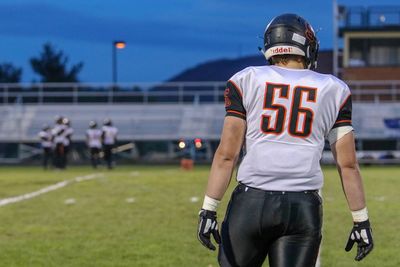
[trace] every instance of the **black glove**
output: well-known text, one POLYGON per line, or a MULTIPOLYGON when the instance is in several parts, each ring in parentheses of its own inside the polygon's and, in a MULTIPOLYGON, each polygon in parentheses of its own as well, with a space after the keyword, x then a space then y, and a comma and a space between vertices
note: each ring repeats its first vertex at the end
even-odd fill
POLYGON ((351 250, 355 242, 356 243, 357 243, 358 248, 357 249, 357 254, 355 258, 356 262, 361 260, 365 257, 371 252, 373 248, 372 229, 371 229, 369 220, 365 220, 367 221, 359 222, 354 222, 354 225, 352 230, 349 236, 345 249, 347 252, 351 250))
POLYGON ((210 238, 211 234, 212 234, 217 244, 221 244, 221 239, 220 235, 218 231, 218 226, 216 212, 207 210, 201 209, 199 213, 198 232, 197 236, 202 245, 206 247, 211 250, 215 250, 216 248, 211 242, 210 238))

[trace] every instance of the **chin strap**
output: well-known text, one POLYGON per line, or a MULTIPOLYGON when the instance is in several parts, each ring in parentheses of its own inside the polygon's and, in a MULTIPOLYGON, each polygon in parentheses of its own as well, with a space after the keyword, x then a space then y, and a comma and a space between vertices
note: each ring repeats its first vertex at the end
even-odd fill
POLYGON ((258 47, 258 49, 263 55, 265 58, 265 49, 261 47, 258 47))
POLYGON ((268 60, 265 53, 265 49, 260 47, 258 47, 258 49, 266 59, 270 66, 271 64, 272 66, 272 62, 269 58, 268 60))

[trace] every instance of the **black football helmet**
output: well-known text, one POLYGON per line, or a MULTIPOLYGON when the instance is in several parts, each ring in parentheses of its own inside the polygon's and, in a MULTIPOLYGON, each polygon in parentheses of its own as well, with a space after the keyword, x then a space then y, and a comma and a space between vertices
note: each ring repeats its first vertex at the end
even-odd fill
POLYGON ((64 125, 70 126, 70 120, 66 117, 64 117, 62 122, 63 122, 64 125))
POLYGON ((63 118, 64 120, 63 116, 57 115, 56 114, 55 119, 56 124, 63 124, 63 118))
POLYGON ((89 126, 92 130, 93 129, 97 127, 97 122, 93 120, 89 122, 89 126))
POLYGON ((313 70, 317 68, 317 62, 319 46, 319 42, 311 25, 303 18, 295 14, 283 14, 272 19, 271 21, 267 26, 264 33, 264 48, 260 49, 263 53, 269 62, 272 56, 279 55, 288 54, 304 56, 306 61, 307 68, 313 70))
POLYGON ((108 126, 112 126, 112 122, 110 118, 106 118, 105 120, 104 118, 103 125, 108 126))

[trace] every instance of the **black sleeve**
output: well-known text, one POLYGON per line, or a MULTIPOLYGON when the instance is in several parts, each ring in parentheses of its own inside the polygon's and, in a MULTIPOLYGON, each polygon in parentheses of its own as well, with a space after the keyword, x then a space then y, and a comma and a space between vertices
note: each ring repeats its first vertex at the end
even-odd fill
POLYGON ((351 126, 352 124, 352 104, 351 95, 349 95, 342 105, 341 105, 338 116, 334 125, 332 128, 335 128, 343 126, 351 126))
POLYGON ((239 88, 231 81, 228 81, 227 84, 224 94, 225 104, 226 116, 233 116, 241 118, 245 120, 246 118, 246 111, 243 105, 243 101, 241 92, 239 88))

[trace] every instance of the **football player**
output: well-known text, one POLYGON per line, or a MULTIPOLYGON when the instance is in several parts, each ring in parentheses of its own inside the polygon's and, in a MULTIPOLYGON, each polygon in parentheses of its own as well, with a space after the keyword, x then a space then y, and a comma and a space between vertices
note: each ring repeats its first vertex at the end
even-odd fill
POLYGON ((112 150, 116 143, 118 130, 115 126, 113 126, 111 119, 106 119, 104 120, 102 130, 102 139, 104 155, 104 158, 107 164, 108 169, 112 169, 114 164, 113 163, 113 157, 112 150))
POLYGON ((43 125, 42 129, 38 134, 39 137, 41 141, 41 146, 43 151, 42 156, 42 164, 44 169, 47 169, 51 158, 52 152, 52 145, 53 147, 52 138, 51 129, 49 125, 45 124, 46 125, 43 125))
POLYGON ((90 121, 89 124, 89 129, 87 129, 86 134, 86 141, 87 145, 89 148, 90 152, 90 156, 92 167, 96 169, 99 163, 99 158, 100 151, 102 147, 101 138, 102 140, 102 132, 101 130, 97 128, 97 124, 96 121, 90 121))
POLYGON ((64 164, 65 151, 64 150, 65 136, 64 134, 67 127, 66 126, 63 122, 64 117, 60 116, 56 116, 55 123, 54 128, 53 126, 52 132, 54 147, 54 164, 57 169, 62 169, 65 167, 64 164))
POLYGON ((71 120, 66 117, 63 118, 63 123, 65 126, 66 127, 63 134, 64 149, 63 166, 65 168, 67 164, 68 159, 68 155, 70 151, 70 148, 72 140, 72 136, 74 132, 74 130, 71 126, 71 120))
POLYGON ((221 266, 261 266, 267 257, 271 267, 315 266, 321 239, 322 213, 322 200, 318 193, 323 183, 323 175, 319 164, 323 150, 326 136, 329 141, 340 175, 345 195, 354 222, 345 250, 349 251, 357 243, 356 261, 362 260, 373 248, 372 232, 367 211, 362 180, 356 157, 353 130, 351 122, 352 109, 351 94, 347 85, 336 77, 315 72, 319 43, 311 25, 299 15, 285 14, 276 17, 266 26, 262 51, 270 66, 249 67, 237 73, 228 81, 225 93, 226 115, 220 142, 213 160, 202 208, 199 213, 198 238, 203 245, 212 250, 217 249, 211 241, 211 235, 219 245, 218 259, 221 266), (237 178, 238 184, 231 197, 221 229, 221 237, 218 230, 217 207, 228 187, 232 173, 242 147, 246 150, 238 170, 237 178))

